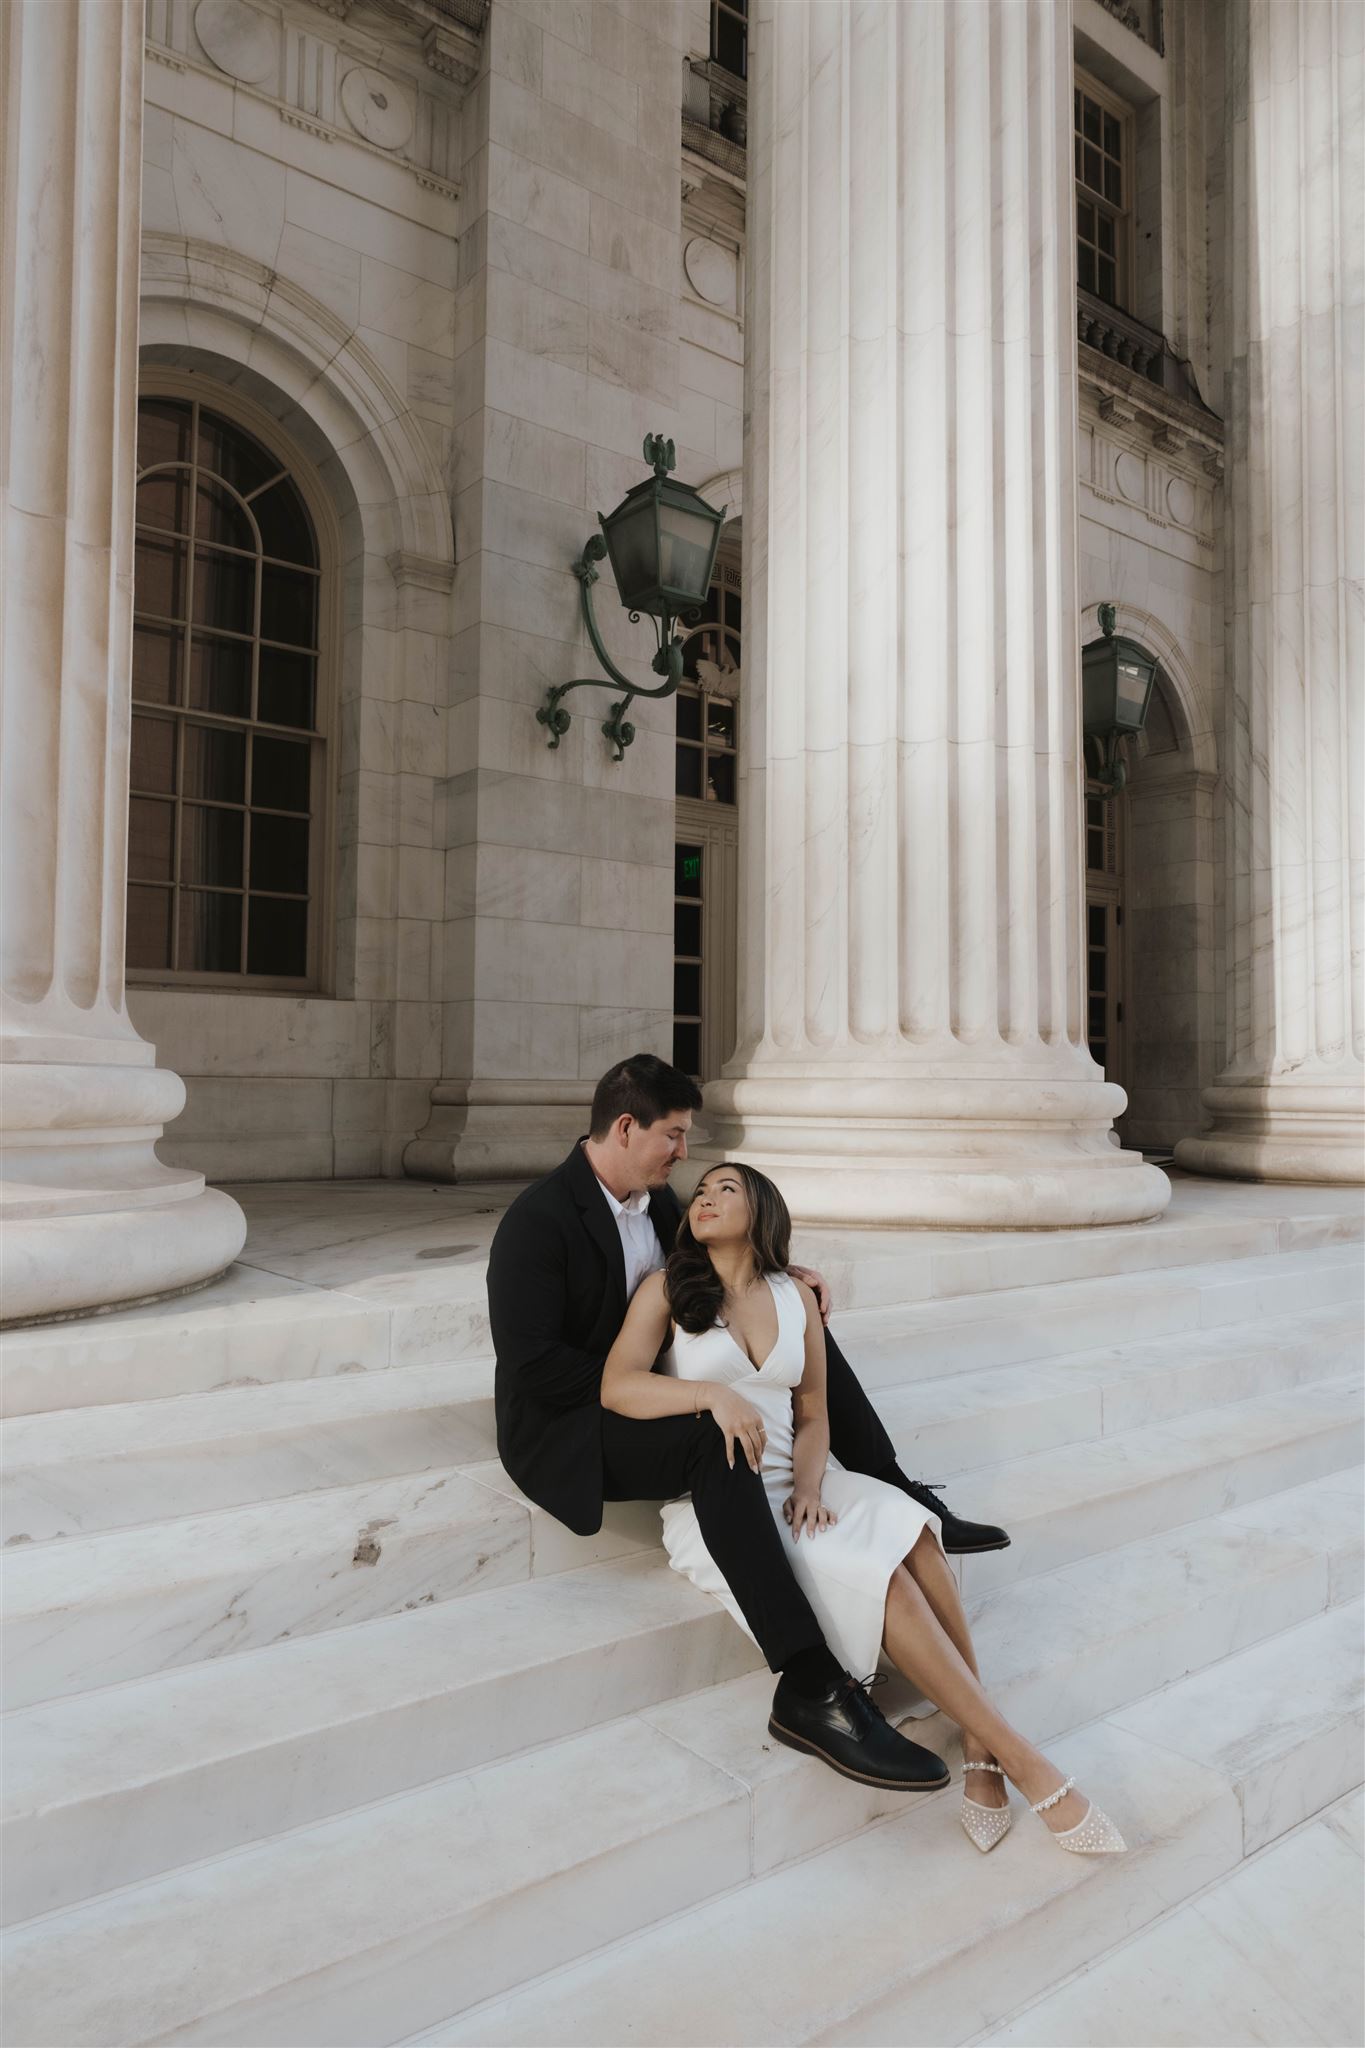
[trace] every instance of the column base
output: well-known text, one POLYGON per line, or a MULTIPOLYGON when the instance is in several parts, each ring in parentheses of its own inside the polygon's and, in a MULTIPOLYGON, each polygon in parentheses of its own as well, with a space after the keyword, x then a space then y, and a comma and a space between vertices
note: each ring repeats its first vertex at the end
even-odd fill
POLYGON ((1288 1080, 1248 1083, 1218 1083, 1203 1092, 1202 1101, 1215 1120, 1211 1130, 1179 1141, 1175 1148, 1176 1165, 1193 1173, 1257 1181, 1356 1185, 1365 1183, 1365 1080, 1355 1082, 1288 1080))
POLYGON ((709 1084, 705 1092, 710 1139, 699 1157, 739 1157, 772 1177, 798 1223, 823 1227, 945 1228, 958 1230, 1061 1229, 1145 1221, 1165 1211, 1171 1187, 1162 1171, 1112 1143, 1109 1126, 1124 1107, 1123 1091, 1102 1082, 916 1077, 900 1079, 750 1079, 709 1084))
POLYGON ((184 1105, 184 1087, 177 1075, 148 1065, 62 1064, 19 1060, 6 1064, 4 1076, 4 1167, 0 1190, 0 1260, 4 1326, 63 1319, 184 1292, 217 1276, 235 1260, 246 1238, 246 1217, 231 1196, 206 1186, 203 1174, 164 1166, 153 1149, 163 1127, 184 1105))
POLYGON ((434 1087, 427 1125, 404 1147, 403 1168, 406 1177, 447 1183, 535 1179, 557 1167, 587 1129, 594 1083, 569 1080, 558 1082, 443 1082, 434 1087))

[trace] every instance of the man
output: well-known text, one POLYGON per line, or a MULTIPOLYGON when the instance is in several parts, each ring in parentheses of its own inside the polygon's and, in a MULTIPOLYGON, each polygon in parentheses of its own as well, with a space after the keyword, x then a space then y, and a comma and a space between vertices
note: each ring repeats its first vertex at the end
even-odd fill
MULTIPOLYGON (((690 1492, 703 1537, 779 1682, 773 1712, 803 1747, 846 1776, 905 1789, 929 1788, 947 1781, 941 1761, 891 1730, 857 1679, 837 1665, 792 1571, 759 1477, 740 1456, 729 1466, 725 1438, 708 1417, 629 1418, 601 1408, 602 1369, 639 1281, 664 1265, 683 1211, 667 1182, 673 1165, 687 1156, 687 1136, 702 1096, 692 1080, 653 1055, 639 1053, 611 1068, 595 1089, 589 1134, 553 1172, 524 1191, 507 1210, 494 1237, 487 1277, 496 1358, 495 1400, 499 1451, 506 1470, 528 1496, 581 1535, 601 1527, 603 1500, 670 1499, 690 1492)), ((891 1441, 833 1337, 826 1332, 831 1453, 846 1467, 894 1483, 940 1517, 945 1550, 961 1553, 1006 1547, 1005 1531, 953 1517, 929 1488, 911 1483, 899 1470, 891 1441)), ((829 1300, 819 1275, 792 1268, 814 1288, 824 1313, 829 1300)))

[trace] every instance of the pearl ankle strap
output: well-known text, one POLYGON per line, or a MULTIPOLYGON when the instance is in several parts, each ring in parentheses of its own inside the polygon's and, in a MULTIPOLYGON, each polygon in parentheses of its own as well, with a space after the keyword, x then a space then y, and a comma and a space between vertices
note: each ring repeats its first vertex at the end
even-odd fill
POLYGON ((1059 1788, 1039 1802, 1031 1806, 1030 1811, 1040 1814, 1058 1804, 1075 1785, 1075 1777, 1068 1777, 1059 1788))
POLYGON ((963 1767, 964 1772, 973 1770, 993 1773, 1004 1777, 1005 1773, 999 1763, 979 1761, 968 1761, 964 1760, 963 1767))

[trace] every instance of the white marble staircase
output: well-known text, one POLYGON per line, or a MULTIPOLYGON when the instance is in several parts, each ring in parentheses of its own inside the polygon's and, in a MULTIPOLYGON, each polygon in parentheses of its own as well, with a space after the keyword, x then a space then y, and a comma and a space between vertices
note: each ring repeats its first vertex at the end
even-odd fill
MULTIPOLYGON (((481 1260, 494 1206, 476 1195, 410 1227, 408 1247, 460 1237, 458 1270, 406 1284, 390 1230, 378 1257, 319 1280, 326 1237, 311 1252, 274 1221, 213 1295, 6 1339, 6 2036, 20 2048, 157 2043, 615 2042, 970 2041, 1347 1791, 1359 1773, 1361 1219, 1355 1204, 1319 1190, 1215 1190, 1188 1182, 1160 1227, 1017 1239, 829 1238, 807 1244, 851 1306, 838 1325, 911 1470, 948 1481, 953 1502, 1011 1526, 1012 1549, 966 1562, 963 1577, 985 1671, 1012 1714, 1101 1792, 1135 1849, 1109 1865, 1061 1857, 1029 1818, 984 1862, 956 1829, 951 1792, 910 1800, 865 1792, 766 1740, 767 1677, 748 1638, 663 1565, 652 1509, 613 1509, 599 1538, 578 1540, 520 1498, 494 1459, 481 1260)), ((952 1747, 935 1719, 914 1734, 952 1747)))

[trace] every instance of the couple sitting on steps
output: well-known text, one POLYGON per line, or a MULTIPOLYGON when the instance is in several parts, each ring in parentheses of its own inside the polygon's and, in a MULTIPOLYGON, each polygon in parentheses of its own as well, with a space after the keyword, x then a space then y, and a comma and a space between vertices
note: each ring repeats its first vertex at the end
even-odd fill
POLYGON ((1087 1854, 1122 1850, 1119 1832, 1046 1757, 1008 1724, 982 1689, 962 1603, 945 1556, 1006 1547, 1004 1530, 955 1518, 932 1491, 901 1474, 890 1439, 821 1316, 828 1303, 820 1275, 789 1264, 790 1219, 779 1191, 765 1176, 738 1162, 708 1169, 685 1211, 667 1183, 702 1097, 688 1076, 644 1053, 614 1066, 596 1087, 589 1131, 561 1166, 518 1196, 501 1220, 492 1245, 487 1285, 495 1350, 498 1448, 507 1471, 529 1497, 581 1535, 598 1530, 604 1500, 663 1499, 664 1544, 673 1566, 725 1605, 780 1675, 768 1727, 774 1738, 863 1783, 907 1791, 941 1787, 950 1775, 940 1758, 890 1727, 868 1694, 880 1650, 960 1729, 972 1790, 961 1806, 962 1825, 980 1850, 994 1848, 1011 1825, 1007 1780, 1018 1787, 1062 1847, 1087 1854))

